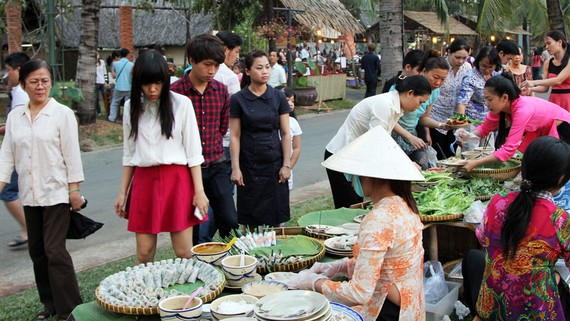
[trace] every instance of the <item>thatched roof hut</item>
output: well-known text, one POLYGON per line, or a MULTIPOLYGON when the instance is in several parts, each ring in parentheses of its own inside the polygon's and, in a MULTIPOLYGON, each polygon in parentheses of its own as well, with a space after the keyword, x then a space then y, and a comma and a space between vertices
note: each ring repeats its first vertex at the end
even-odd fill
MULTIPOLYGON (((192 14, 183 7, 161 0, 150 1, 154 7, 153 11, 136 9, 139 1, 133 0, 133 43, 135 47, 143 47, 152 45, 171 46, 185 46, 187 37, 205 33, 211 30, 213 22, 213 15, 192 14), (189 23, 186 18, 190 16, 189 23)), ((120 48, 119 7, 123 1, 120 0, 102 0, 99 18, 99 47, 112 48, 120 48)), ((56 17, 56 30, 58 37, 63 43, 64 47, 71 48, 78 48, 81 28, 81 0, 73 0, 74 10, 69 10, 56 17)))
MULTIPOLYGON (((439 35, 448 34, 445 26, 441 24, 435 12, 404 11, 405 21, 405 30, 416 30, 420 28, 428 29, 431 33, 439 35)), ((461 36, 476 36, 477 34, 474 30, 452 17, 448 17, 449 34, 461 36)))
POLYGON ((339 0, 279 0, 283 7, 290 7, 299 10, 304 10, 304 13, 293 13, 293 18, 300 23, 322 29, 334 29, 342 34, 351 35, 358 33, 363 33, 364 29, 360 23, 344 6, 339 0))

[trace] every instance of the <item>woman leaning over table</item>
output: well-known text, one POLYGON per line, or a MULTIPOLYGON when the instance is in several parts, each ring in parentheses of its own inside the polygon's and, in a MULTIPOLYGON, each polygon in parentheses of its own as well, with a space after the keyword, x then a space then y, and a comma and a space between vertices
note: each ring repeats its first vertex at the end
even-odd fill
MULTIPOLYGON (((437 100, 433 104, 429 117, 435 121, 440 123, 444 123, 455 114, 455 110, 458 92, 463 79, 469 72, 472 68, 470 63, 466 62, 470 49, 467 43, 464 39, 455 39, 448 48, 447 61, 449 65, 449 69, 448 74, 440 88, 440 94, 437 100)), ((430 128, 431 146, 435 149, 438 154, 438 159, 448 158, 454 155, 449 146, 456 141, 452 130, 447 130, 439 128, 430 128)))
POLYGON ((19 173, 19 186, 27 224, 29 253, 33 263, 34 273, 40 300, 44 307, 37 317, 40 321, 56 314, 60 320, 65 320, 76 306, 82 303, 71 256, 66 249, 66 236, 70 221, 70 208, 78 212, 84 202, 78 186, 84 179, 78 137, 78 128, 75 116, 72 110, 49 97, 53 82, 51 67, 46 62, 39 60, 32 60, 21 66, 19 78, 20 84, 30 98, 29 104, 14 109, 8 116, 5 135, 0 152, 0 189, 9 181, 13 168, 19 173))
MULTIPOLYGON (((486 102, 490 112, 483 123, 474 130, 473 134, 481 138, 498 129, 497 142, 504 141, 501 147, 491 155, 486 156, 479 159, 467 160, 464 169, 469 171, 478 166, 485 164, 509 160, 515 153, 517 149, 524 153, 528 145, 536 138, 542 136, 551 136, 558 137, 570 143, 570 113, 556 105, 543 99, 530 96, 520 96, 520 90, 508 72, 488 80, 484 88, 486 102), (506 135, 506 121, 512 123, 507 137, 506 135)), ((460 137, 464 137, 464 130, 460 129, 459 133, 460 137)))
POLYGON ((277 226, 288 221, 290 216, 288 180, 291 174, 291 142, 289 118, 290 108, 284 93, 267 85, 272 70, 264 51, 254 50, 245 56, 245 74, 242 82, 245 86, 242 90, 232 96, 230 100, 230 145, 232 169, 231 179, 237 186, 237 201, 238 223, 254 228, 262 225, 277 226))
POLYGON ((570 145, 553 137, 540 137, 529 145, 522 161, 522 180, 520 192, 514 192, 505 196, 498 194, 491 201, 476 232, 484 251, 472 250, 467 253, 463 261, 464 296, 472 312, 485 320, 540 320, 561 321, 570 319, 570 292, 566 283, 555 270, 555 264, 559 258, 563 259, 567 267, 570 267, 570 220, 568 213, 554 204, 553 196, 570 178, 570 145))
POLYGON ((301 271, 296 278, 287 283, 290 288, 315 290, 324 294, 330 301, 339 302, 356 308, 363 316, 365 320, 425 320, 425 310, 423 284, 423 256, 422 235, 423 225, 420 220, 416 203, 411 192, 411 181, 424 180, 420 172, 382 126, 377 126, 327 159, 323 164, 327 168, 347 174, 351 180, 355 190, 359 195, 370 197, 374 205, 372 211, 367 214, 360 225, 357 240, 353 249, 354 258, 341 260, 331 263, 315 263, 310 270, 301 271), (348 277, 348 282, 337 282, 329 280, 340 276, 348 277))
MULTIPOLYGON (((438 122, 429 118, 433 103, 437 100, 440 94, 440 87, 444 82, 448 74, 449 65, 445 58, 441 57, 439 51, 436 50, 426 51, 420 65, 421 75, 425 76, 430 83, 432 91, 428 100, 421 104, 419 108, 411 112, 405 112, 395 125, 391 134, 394 139, 411 160, 415 162, 425 170, 429 167, 428 160, 427 148, 431 143, 431 139, 429 133, 428 128, 434 128, 447 129, 445 122, 438 122), (426 137, 427 142, 422 139, 421 137, 426 137)), ((394 87, 390 90, 395 90, 394 87)))
MULTIPOLYGON (((346 145, 372 128, 381 125, 386 131, 391 132, 400 117, 406 112, 411 112, 418 109, 420 105, 428 99, 431 93, 431 86, 427 78, 421 75, 416 75, 399 79, 393 91, 369 97, 356 104, 352 109, 336 134, 326 146, 324 156, 325 160, 346 145)), ((327 168, 327 174, 331 187, 335 208, 346 207, 363 201, 362 197, 357 195, 342 173, 327 168)))
POLYGON ((115 204, 115 211, 119 217, 128 219, 128 230, 136 233, 136 264, 152 262, 156 251, 157 235, 161 232, 170 232, 174 252, 177 257, 187 258, 191 257, 193 226, 204 220, 194 214, 196 209, 206 216, 209 202, 204 191, 200 165, 204 161, 196 119, 191 100, 169 90, 170 78, 168 66, 161 53, 155 50, 149 50, 138 56, 133 68, 133 82, 131 99, 126 102, 123 121, 124 144, 123 153, 123 173, 120 191, 115 204))

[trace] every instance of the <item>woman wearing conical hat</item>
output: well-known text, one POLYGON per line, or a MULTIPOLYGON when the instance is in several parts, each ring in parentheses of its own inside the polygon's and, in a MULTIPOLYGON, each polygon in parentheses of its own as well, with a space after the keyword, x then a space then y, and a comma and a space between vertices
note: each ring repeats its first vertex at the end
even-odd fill
POLYGON ((357 241, 353 249, 354 258, 328 263, 317 263, 309 270, 301 271, 296 278, 289 283, 289 288, 310 289, 323 293, 329 300, 355 307, 363 316, 365 320, 425 320, 425 310, 423 284, 423 256, 422 235, 423 225, 420 220, 417 207, 411 192, 411 181, 425 180, 422 174, 382 126, 377 126, 358 138, 322 163, 325 167, 345 174, 351 182, 356 193, 362 197, 370 197, 374 204, 372 211, 367 214, 360 225, 357 241), (349 281, 337 282, 330 280, 341 276, 348 277, 349 281))

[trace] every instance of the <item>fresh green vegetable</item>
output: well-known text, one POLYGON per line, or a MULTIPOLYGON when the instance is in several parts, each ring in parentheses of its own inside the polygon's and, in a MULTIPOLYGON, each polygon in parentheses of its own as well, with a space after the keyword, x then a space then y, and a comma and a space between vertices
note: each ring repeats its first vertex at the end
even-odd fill
POLYGON ((454 179, 451 177, 451 173, 446 172, 440 173, 442 172, 427 171, 423 171, 422 173, 425 178, 425 182, 436 182, 451 181, 454 179))
POLYGON ((475 195, 466 195, 461 189, 449 187, 446 182, 432 187, 423 192, 413 193, 414 197, 418 204, 418 208, 420 212, 420 215, 436 215, 434 216, 442 215, 464 213, 475 200, 475 195))
POLYGON ((490 178, 473 178, 468 180, 460 179, 455 180, 447 184, 451 187, 457 188, 463 191, 463 193, 467 195, 482 196, 492 195, 506 191, 505 190, 502 184, 495 180, 490 178))
POLYGON ((468 117, 464 114, 460 113, 456 113, 449 119, 462 122, 464 121, 468 121, 468 117))

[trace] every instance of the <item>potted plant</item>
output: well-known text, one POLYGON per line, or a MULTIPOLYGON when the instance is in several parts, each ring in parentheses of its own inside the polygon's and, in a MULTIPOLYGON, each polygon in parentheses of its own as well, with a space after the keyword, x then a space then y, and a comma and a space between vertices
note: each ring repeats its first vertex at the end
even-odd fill
MULTIPOLYGON (((294 83, 295 99, 295 104, 298 106, 313 106, 318 96, 318 93, 315 87, 310 84, 308 78, 304 75, 307 71, 307 66, 302 62, 298 61, 295 63, 295 67, 298 72, 295 79, 294 83)), ((319 69, 317 65, 314 60, 308 60, 307 63, 310 69, 315 71, 316 76, 319 76, 319 69)))

